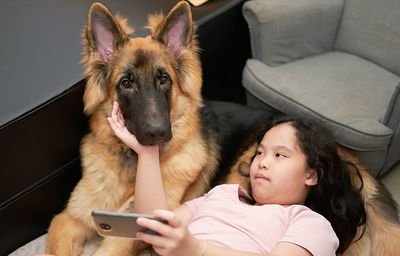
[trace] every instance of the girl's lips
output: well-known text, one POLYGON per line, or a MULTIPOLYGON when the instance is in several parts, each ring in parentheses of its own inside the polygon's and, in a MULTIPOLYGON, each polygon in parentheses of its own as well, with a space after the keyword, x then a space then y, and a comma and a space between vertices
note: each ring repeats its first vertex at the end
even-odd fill
POLYGON ((255 176, 256 181, 257 179, 266 180, 270 180, 268 178, 263 175, 259 173, 258 172, 255 176))

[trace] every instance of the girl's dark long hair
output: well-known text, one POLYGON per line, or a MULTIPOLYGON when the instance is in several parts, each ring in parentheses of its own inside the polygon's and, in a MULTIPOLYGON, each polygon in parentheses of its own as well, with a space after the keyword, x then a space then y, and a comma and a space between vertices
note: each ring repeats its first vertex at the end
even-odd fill
MULTIPOLYGON (((345 162, 339 157, 335 140, 332 134, 325 128, 310 120, 290 117, 286 116, 281 116, 273 119, 266 124, 260 137, 259 142, 267 131, 278 124, 287 123, 291 124, 295 128, 299 146, 306 157, 309 168, 314 169, 318 172, 318 184, 312 187, 304 204, 306 206, 324 216, 331 224, 340 242, 337 253, 343 253, 349 246, 354 239, 357 233, 357 228, 363 225, 365 230, 366 216, 363 199, 360 192, 363 184, 361 176, 356 166, 350 163, 345 162), (357 188, 352 185, 349 169, 350 166, 355 169, 361 182, 361 187, 357 188)), ((362 233, 358 240, 364 234, 362 233)))

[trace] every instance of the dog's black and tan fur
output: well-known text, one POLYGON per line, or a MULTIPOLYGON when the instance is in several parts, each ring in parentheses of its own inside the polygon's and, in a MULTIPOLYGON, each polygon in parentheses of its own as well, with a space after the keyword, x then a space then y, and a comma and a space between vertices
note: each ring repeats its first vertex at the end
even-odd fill
MULTIPOLYGON (((126 121, 127 128, 136 135, 142 144, 159 144, 162 176, 169 206, 174 208, 184 201, 203 194, 214 184, 221 182, 240 183, 244 185, 246 181, 238 172, 240 162, 249 163, 254 152, 257 128, 267 119, 266 114, 260 111, 252 111, 234 104, 217 102, 203 103, 201 96, 202 76, 195 31, 189 6, 186 2, 179 2, 166 17, 160 15, 150 16, 148 25, 153 34, 145 38, 130 38, 133 31, 121 17, 112 15, 104 6, 98 3, 93 4, 89 12, 88 24, 84 32, 86 70, 84 76, 88 79, 84 95, 85 111, 90 117, 90 133, 83 139, 81 149, 83 176, 72 193, 66 209, 52 220, 46 244, 46 252, 64 256, 81 254, 85 241, 95 234, 95 227, 90 212, 95 209, 114 211, 129 211, 134 198, 134 189, 137 155, 115 137, 105 118, 111 114, 113 101, 118 101, 126 121)), ((363 171, 364 185, 363 194, 368 215, 367 230, 363 238, 352 245, 345 255, 362 255, 364 249, 371 250, 370 255, 393 255, 400 250, 400 234, 395 207, 378 199, 381 195, 380 186, 357 161, 363 171), (386 215, 391 211, 392 217, 386 215)), ((107 238, 102 243, 94 255, 136 255, 143 246, 131 240, 107 238)), ((351 153, 345 152, 343 158, 353 157, 351 153)))

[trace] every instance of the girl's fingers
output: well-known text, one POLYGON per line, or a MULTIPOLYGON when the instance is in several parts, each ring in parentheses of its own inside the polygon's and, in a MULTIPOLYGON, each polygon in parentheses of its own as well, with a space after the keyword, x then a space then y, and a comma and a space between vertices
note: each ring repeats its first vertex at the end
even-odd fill
POLYGON ((111 117, 107 117, 107 120, 111 127, 113 128, 113 122, 111 117))
POLYGON ((146 233, 138 232, 136 235, 137 238, 147 243, 152 245, 153 250, 159 254, 160 255, 174 255, 170 253, 177 247, 176 241, 166 238, 162 236, 148 234, 146 233))
POLYGON ((116 134, 121 128, 121 127, 115 119, 115 117, 112 113, 112 117, 107 117, 107 119, 111 127, 116 134))
POLYGON ((146 218, 139 218, 138 217, 137 222, 139 225, 156 232, 165 237, 170 237, 173 232, 172 233, 173 229, 167 224, 165 224, 159 221, 146 218))
POLYGON ((107 117, 107 119, 112 129, 117 137, 122 138, 124 136, 128 136, 125 134, 128 134, 128 130, 126 129, 127 128, 122 126, 112 118, 111 117, 107 117))
POLYGON ((115 133, 116 127, 114 121, 111 117, 107 117, 107 121, 108 121, 111 127, 114 131, 115 133))
POLYGON ((113 106, 112 113, 112 117, 115 118, 117 117, 118 110, 118 106, 117 102, 114 101, 113 106))
POLYGON ((167 221, 169 225, 176 228, 181 226, 181 221, 176 215, 174 212, 167 210, 155 210, 153 213, 154 216, 165 220, 167 221))
POLYGON ((154 246, 163 248, 164 247, 167 245, 169 240, 167 238, 157 235, 148 234, 148 233, 147 233, 140 232, 136 233, 136 238, 137 238, 141 240, 154 246))
POLYGON ((115 101, 114 100, 113 108, 111 116, 115 124, 114 126, 120 128, 124 128, 124 119, 120 110, 118 103, 115 101))
POLYGON ((111 112, 111 117, 115 125, 114 124, 115 128, 118 123, 118 119, 117 112, 115 104, 113 106, 112 114, 111 112))
POLYGON ((123 117, 121 113, 119 111, 118 116, 118 121, 123 127, 125 124, 125 122, 123 117))
POLYGON ((166 254, 170 255, 176 251, 178 247, 182 246, 182 240, 185 236, 184 231, 182 234, 182 227, 178 227, 181 225, 181 221, 176 217, 175 213, 167 210, 157 210, 153 212, 155 216, 163 219, 168 221, 168 224, 165 224, 159 221, 145 218, 138 218, 137 223, 140 225, 160 234, 158 235, 153 235, 146 233, 137 233, 137 238, 147 243, 152 244, 153 248, 158 254, 162 255, 166 254), (176 224, 176 227, 172 226, 176 224), (170 224, 173 223, 173 225, 170 224))
POLYGON ((113 108, 115 111, 115 115, 119 122, 120 113, 120 111, 119 104, 116 102, 114 102, 113 108))
POLYGON ((114 101, 114 106, 112 107, 116 110, 115 114, 116 112, 116 116, 119 123, 123 125, 124 123, 124 119, 122 115, 121 110, 120 110, 118 102, 114 101))

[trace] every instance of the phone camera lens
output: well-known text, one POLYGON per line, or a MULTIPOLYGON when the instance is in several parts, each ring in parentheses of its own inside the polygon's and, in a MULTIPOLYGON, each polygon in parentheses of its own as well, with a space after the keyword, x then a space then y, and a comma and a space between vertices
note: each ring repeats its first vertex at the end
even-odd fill
POLYGON ((112 227, 108 224, 104 223, 100 223, 99 226, 102 230, 107 231, 111 231, 112 227))

